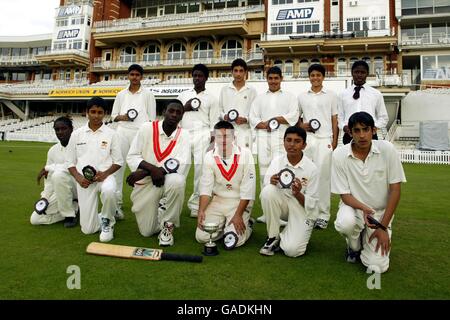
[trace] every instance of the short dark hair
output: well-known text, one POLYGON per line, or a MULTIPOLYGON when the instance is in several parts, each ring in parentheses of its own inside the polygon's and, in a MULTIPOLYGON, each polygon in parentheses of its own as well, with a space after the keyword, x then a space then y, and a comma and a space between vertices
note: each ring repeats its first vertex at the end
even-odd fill
POLYGON ((134 64, 130 65, 128 69, 128 73, 129 73, 134 70, 139 72, 142 76, 144 72, 144 71, 143 67, 138 64, 134 64))
POLYGON ((326 72, 326 71, 324 66, 320 64, 312 64, 308 69, 308 75, 309 75, 314 71, 316 71, 320 72, 324 77, 326 72))
POLYGON ((359 123, 364 125, 370 127, 374 128, 375 126, 374 120, 372 116, 368 113, 363 111, 359 112, 357 112, 351 115, 349 119, 348 125, 350 132, 354 126, 359 123))
POLYGON ((67 117, 63 116, 60 117, 54 120, 54 126, 57 122, 61 122, 63 123, 70 128, 73 129, 73 123, 71 119, 67 117))
POLYGON ((220 129, 229 129, 234 130, 234 126, 229 122, 224 120, 221 120, 215 124, 214 127, 215 130, 220 129))
POLYGON ((197 70, 202 72, 206 78, 207 80, 209 76, 209 70, 207 66, 203 64, 195 64, 193 68, 191 74, 192 76, 194 72, 195 71, 197 70))
POLYGON ((283 140, 285 139, 288 134, 296 134, 303 139, 304 142, 306 142, 307 133, 306 132, 303 128, 295 126, 291 126, 286 129, 283 140))
POLYGON ((106 112, 106 102, 103 98, 99 97, 92 97, 87 103, 87 110, 89 111, 90 108, 95 105, 95 106, 103 108, 106 112))
POLYGON ((246 63, 243 59, 239 58, 233 61, 231 66, 231 70, 233 70, 235 67, 240 66, 246 71, 248 70, 248 67, 246 63))
POLYGON ((282 77, 282 73, 281 69, 277 66, 272 66, 274 67, 269 68, 267 72, 267 77, 271 74, 277 74, 281 77, 282 77))
POLYGON ((353 72, 354 69, 359 66, 363 66, 367 71, 368 73, 369 71, 369 66, 366 61, 361 60, 357 60, 359 61, 355 61, 352 66, 351 71, 353 72))
POLYGON ((164 106, 163 110, 166 110, 169 105, 174 104, 180 107, 184 113, 184 106, 182 102, 180 100, 176 99, 171 99, 167 101, 164 106))

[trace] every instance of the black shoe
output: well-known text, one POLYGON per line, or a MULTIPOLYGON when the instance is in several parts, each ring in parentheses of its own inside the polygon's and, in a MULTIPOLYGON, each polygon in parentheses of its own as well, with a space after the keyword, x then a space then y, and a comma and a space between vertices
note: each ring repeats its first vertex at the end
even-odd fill
POLYGON ((76 226, 77 224, 77 218, 75 217, 66 217, 64 220, 64 227, 67 228, 71 228, 76 226))

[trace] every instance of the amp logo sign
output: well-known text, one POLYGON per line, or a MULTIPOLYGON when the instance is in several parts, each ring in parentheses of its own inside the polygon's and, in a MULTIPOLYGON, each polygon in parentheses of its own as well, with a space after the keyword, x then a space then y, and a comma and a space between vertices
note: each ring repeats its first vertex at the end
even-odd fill
POLYGON ((279 10, 276 20, 280 20, 301 19, 307 19, 311 18, 314 8, 310 7, 312 8, 307 8, 289 9, 285 9, 279 10))
POLYGON ((63 30, 59 31, 57 38, 58 39, 76 38, 78 35, 80 31, 80 29, 73 29, 71 30, 63 30))

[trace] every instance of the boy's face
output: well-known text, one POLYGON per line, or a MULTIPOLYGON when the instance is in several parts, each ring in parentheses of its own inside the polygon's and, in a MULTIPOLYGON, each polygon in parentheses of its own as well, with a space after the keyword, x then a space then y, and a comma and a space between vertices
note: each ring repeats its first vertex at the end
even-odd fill
POLYGON ((358 66, 352 70, 352 75, 354 84, 358 86, 360 86, 364 84, 368 75, 367 69, 363 66, 358 66))
POLYGON ((235 66, 232 71, 232 75, 235 81, 240 82, 245 81, 247 75, 247 71, 241 66, 235 66))
POLYGON ((143 77, 142 73, 141 75, 137 70, 133 70, 128 73, 128 78, 131 84, 134 85, 139 85, 143 77))
POLYGON ((61 121, 59 121, 55 123, 53 128, 58 139, 60 141, 62 145, 67 145, 68 142, 70 138, 71 134, 73 130, 72 128, 63 122, 61 121))
POLYGON ((103 108, 96 105, 94 105, 87 111, 87 115, 90 123, 96 126, 99 126, 103 124, 103 119, 105 115, 105 111, 103 108))
POLYGON ((284 139, 284 147, 288 155, 295 156, 300 154, 300 152, 304 150, 306 146, 306 144, 302 137, 295 133, 288 133, 284 139))
POLYGON ((324 82, 324 77, 321 72, 315 70, 310 73, 309 78, 311 85, 315 87, 319 87, 322 86, 323 80, 324 82))
POLYGON ((205 84, 207 79, 203 72, 199 70, 195 70, 192 74, 193 82, 194 86, 197 87, 203 87, 205 84))
POLYGON ((364 125, 366 124, 357 123, 357 124, 353 126, 350 133, 353 139, 353 142, 358 148, 363 149, 370 147, 372 141, 372 137, 376 132, 376 128, 373 128, 369 126, 364 125))
POLYGON ((176 126, 181 120, 183 116, 183 110, 179 105, 175 104, 169 104, 166 109, 165 113, 164 114, 164 121, 165 121, 171 126, 176 126))
POLYGON ((215 136, 215 141, 219 149, 219 153, 220 152, 232 149, 232 143, 234 140, 234 130, 230 129, 226 129, 222 128, 224 129, 216 129, 214 130, 215 136))
POLYGON ((268 84, 270 92, 275 92, 279 90, 280 90, 282 79, 282 77, 278 74, 268 74, 267 79, 268 84))

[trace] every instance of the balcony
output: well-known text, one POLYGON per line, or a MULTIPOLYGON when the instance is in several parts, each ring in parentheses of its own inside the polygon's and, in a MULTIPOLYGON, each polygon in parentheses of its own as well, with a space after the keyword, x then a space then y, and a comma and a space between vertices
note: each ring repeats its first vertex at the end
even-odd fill
POLYGON ((422 49, 426 48, 433 49, 442 47, 446 47, 446 48, 450 47, 450 35, 443 33, 425 33, 421 36, 402 36, 400 42, 402 48, 409 49, 422 49))
POLYGON ((36 55, 36 60, 41 63, 45 64, 49 66, 56 67, 68 65, 81 66, 89 66, 89 54, 88 52, 76 49, 64 49, 62 50, 52 50, 36 55))
POLYGON ((188 36, 204 36, 206 33, 210 35, 252 35, 257 38, 263 30, 263 23, 265 16, 263 6, 259 5, 257 6, 249 6, 230 9, 205 11, 194 13, 167 15, 153 18, 135 18, 112 20, 99 21, 94 23, 94 27, 92 31, 98 47, 127 42, 131 40, 141 41, 188 36))
POLYGON ((36 55, 26 55, 24 56, 0 56, 0 66, 35 66, 39 64, 35 56, 36 55))
POLYGON ((231 57, 207 58, 191 58, 167 60, 167 59, 148 61, 141 60, 132 62, 106 61, 101 58, 95 58, 93 63, 91 65, 91 71, 95 72, 110 71, 122 71, 127 70, 130 64, 135 63, 140 64, 144 69, 159 70, 188 69, 192 68, 193 65, 201 63, 211 66, 220 67, 229 67, 233 60, 240 58, 244 59, 248 63, 255 62, 262 65, 263 60, 263 56, 262 52, 253 52, 251 51, 243 55, 231 57))

